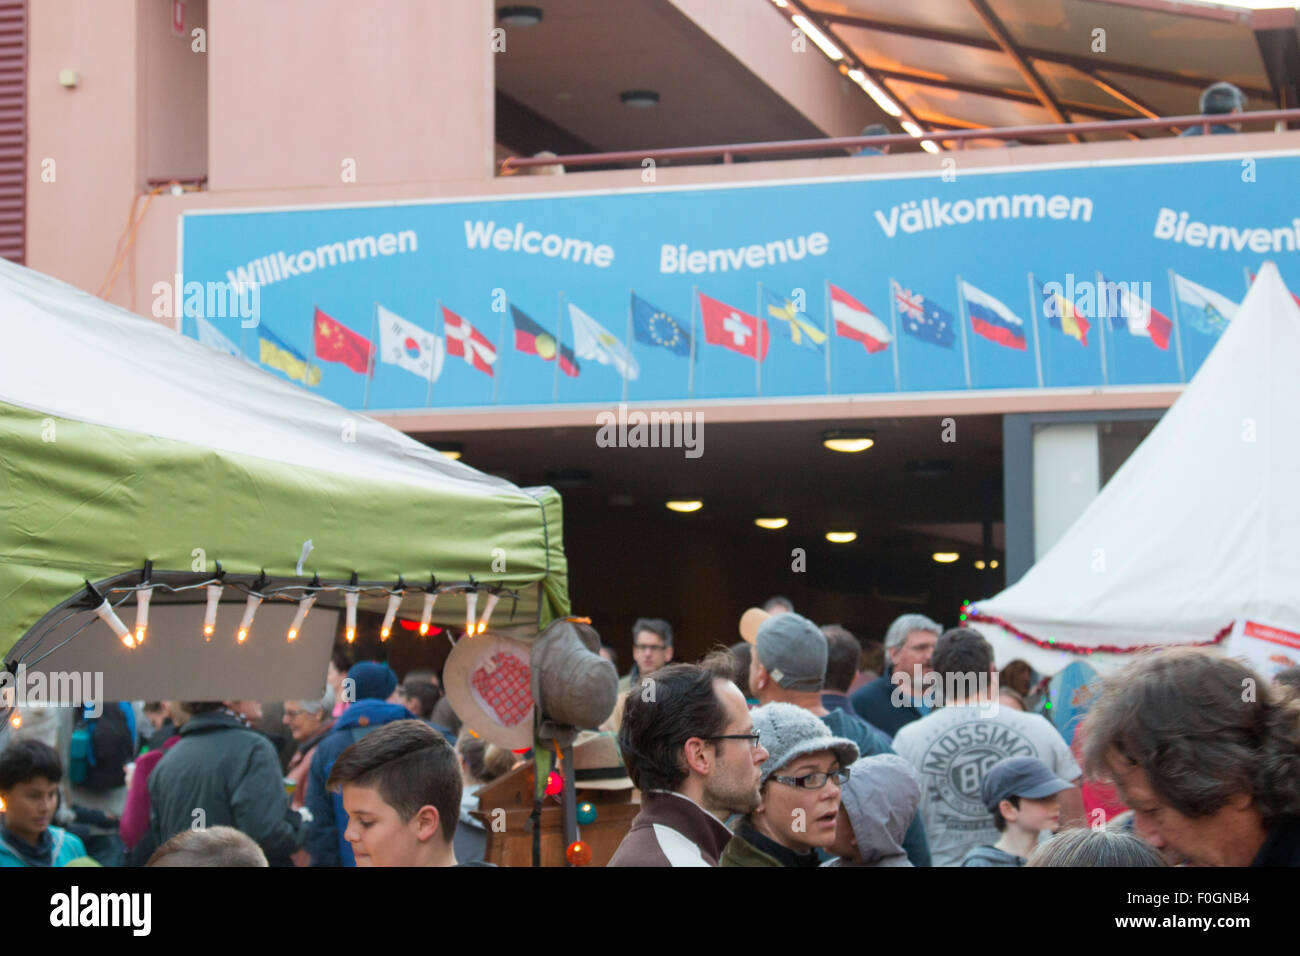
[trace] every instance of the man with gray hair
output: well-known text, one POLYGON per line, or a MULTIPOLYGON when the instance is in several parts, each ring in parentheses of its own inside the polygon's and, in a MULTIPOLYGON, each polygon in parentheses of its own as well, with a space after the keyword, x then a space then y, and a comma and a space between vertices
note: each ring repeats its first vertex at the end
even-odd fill
MULTIPOLYGON (((1199 105, 1200 113, 1204 115, 1228 115, 1243 112, 1247 102, 1242 91, 1230 82, 1216 82, 1204 90, 1200 98, 1199 105)), ((1181 136, 1203 135, 1207 129, 1210 134, 1230 134, 1239 132, 1239 129, 1225 123, 1206 123, 1196 125, 1182 131, 1181 136)))
POLYGON ((850 701, 856 713, 870 724, 893 736, 904 726, 930 712, 922 700, 925 676, 931 672, 931 657, 942 626, 926 616, 921 614, 905 614, 895 619, 888 629, 884 641, 889 666, 882 676, 860 688, 851 695, 850 701), (896 687, 902 694, 895 694, 896 687))

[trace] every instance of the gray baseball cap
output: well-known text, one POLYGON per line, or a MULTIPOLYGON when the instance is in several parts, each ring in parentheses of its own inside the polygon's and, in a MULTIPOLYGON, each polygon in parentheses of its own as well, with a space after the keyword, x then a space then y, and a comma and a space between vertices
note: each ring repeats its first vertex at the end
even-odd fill
POLYGON ((996 812, 1001 801, 1013 797, 1032 799, 1041 799, 1071 788, 1071 784, 1057 776, 1040 760, 1028 756, 1007 758, 995 764, 989 769, 981 783, 981 798, 990 812, 996 812))
POLYGON ((791 612, 771 616, 759 626, 754 642, 759 661, 778 684, 787 690, 817 692, 823 688, 828 656, 828 643, 820 629, 807 618, 791 612))

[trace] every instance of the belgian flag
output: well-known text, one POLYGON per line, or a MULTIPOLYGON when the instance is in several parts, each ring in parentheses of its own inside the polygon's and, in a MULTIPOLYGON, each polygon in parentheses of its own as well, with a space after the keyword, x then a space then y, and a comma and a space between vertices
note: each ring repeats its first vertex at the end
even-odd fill
POLYGON ((556 338, 538 323, 512 304, 510 309, 515 331, 515 346, 518 351, 535 355, 548 362, 554 361, 559 354, 561 371, 571 377, 577 377, 580 369, 573 351, 568 347, 557 342, 556 338))

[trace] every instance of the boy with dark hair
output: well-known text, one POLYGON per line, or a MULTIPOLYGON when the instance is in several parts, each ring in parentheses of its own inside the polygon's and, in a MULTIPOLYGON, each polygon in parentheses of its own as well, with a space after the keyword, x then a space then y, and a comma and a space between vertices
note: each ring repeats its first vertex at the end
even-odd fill
POLYGON ((989 769, 981 784, 981 799, 993 815, 995 827, 1002 836, 994 845, 977 845, 967 853, 960 865, 964 867, 1023 867, 1037 844, 1043 830, 1055 832, 1060 822, 1060 792, 1071 790, 1071 785, 1057 776, 1041 761, 1031 757, 1012 757, 998 762, 989 769))
POLYGON ((458 758, 443 736, 423 722, 409 719, 389 722, 346 748, 334 762, 326 785, 331 792, 341 792, 348 823, 343 837, 351 844, 357 866, 457 866, 453 843, 461 803, 462 781, 458 758))
POLYGON ((28 739, 14 742, 0 754, 0 796, 6 812, 0 819, 0 867, 61 867, 87 855, 80 838, 50 824, 59 803, 58 786, 64 774, 57 752, 44 743, 28 739))

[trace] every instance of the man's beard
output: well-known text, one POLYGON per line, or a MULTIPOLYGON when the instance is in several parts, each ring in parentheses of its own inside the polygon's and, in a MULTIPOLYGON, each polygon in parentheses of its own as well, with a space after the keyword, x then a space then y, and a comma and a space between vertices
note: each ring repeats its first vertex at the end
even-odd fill
POLYGON ((751 786, 732 779, 722 779, 715 782, 711 780, 706 782, 703 797, 705 808, 712 812, 720 812, 727 815, 734 813, 748 814, 757 809, 761 802, 761 796, 756 782, 751 786))

